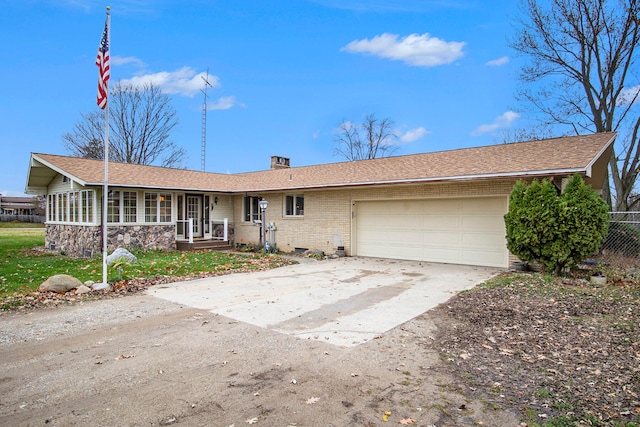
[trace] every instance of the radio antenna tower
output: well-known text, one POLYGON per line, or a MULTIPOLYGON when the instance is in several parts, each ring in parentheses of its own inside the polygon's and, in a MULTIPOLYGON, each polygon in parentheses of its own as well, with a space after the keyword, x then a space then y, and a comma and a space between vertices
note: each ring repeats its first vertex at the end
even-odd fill
POLYGON ((206 146, 206 137, 207 129, 206 125, 207 117, 207 88, 212 86, 209 80, 209 72, 207 67, 207 71, 206 78, 201 76, 204 82, 204 87, 201 91, 204 97, 203 99, 202 116, 202 131, 201 154, 201 170, 205 172, 206 146))

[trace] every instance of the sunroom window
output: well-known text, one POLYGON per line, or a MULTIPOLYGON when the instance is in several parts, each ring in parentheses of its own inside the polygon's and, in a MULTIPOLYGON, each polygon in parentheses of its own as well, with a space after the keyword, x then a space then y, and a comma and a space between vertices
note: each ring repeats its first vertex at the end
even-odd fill
POLYGON ((159 193, 145 193, 145 222, 155 222, 166 223, 171 222, 172 198, 171 194, 159 193))
POLYGON ((137 193, 130 191, 111 190, 108 194, 107 222, 115 223, 120 222, 127 222, 132 223, 137 221, 137 193))

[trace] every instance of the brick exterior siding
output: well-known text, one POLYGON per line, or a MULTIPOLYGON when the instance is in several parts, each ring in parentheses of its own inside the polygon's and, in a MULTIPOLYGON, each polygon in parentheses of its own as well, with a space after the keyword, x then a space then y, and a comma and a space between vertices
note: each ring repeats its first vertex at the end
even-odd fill
MULTIPOLYGON (((305 211, 303 218, 285 217, 283 205, 285 195, 294 193, 268 193, 254 194, 268 199, 267 222, 276 222, 276 241, 279 251, 292 252, 297 248, 318 249, 330 254, 337 250, 336 242, 341 241, 348 256, 353 253, 352 240, 352 207, 355 202, 370 200, 390 200, 490 196, 501 196, 508 197, 515 182, 514 178, 506 180, 495 180, 409 185, 373 186, 348 189, 296 191, 295 194, 304 194, 305 211)), ((260 235, 260 228, 252 224, 243 222, 243 196, 236 196, 234 201, 235 243, 258 243, 260 235)))

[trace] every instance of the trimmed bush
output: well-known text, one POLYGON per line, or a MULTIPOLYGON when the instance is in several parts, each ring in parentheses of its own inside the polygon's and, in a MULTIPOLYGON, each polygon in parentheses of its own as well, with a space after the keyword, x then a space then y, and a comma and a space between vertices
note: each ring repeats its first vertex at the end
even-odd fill
POLYGON ((541 181, 535 180, 529 185, 519 180, 515 185, 510 196, 508 213, 504 216, 507 232, 507 248, 516 256, 526 262, 540 262, 548 272, 558 273, 565 267, 570 268, 597 251, 606 236, 608 216, 608 207, 595 191, 586 185, 579 174, 575 174, 569 181, 562 195, 558 195, 558 191, 552 182, 546 179, 541 181))

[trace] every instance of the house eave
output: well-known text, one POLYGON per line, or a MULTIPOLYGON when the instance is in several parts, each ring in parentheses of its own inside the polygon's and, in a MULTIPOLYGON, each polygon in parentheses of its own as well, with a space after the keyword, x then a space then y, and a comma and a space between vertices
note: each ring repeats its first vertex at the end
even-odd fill
POLYGON ((405 185, 429 183, 448 182, 456 182, 476 180, 504 179, 515 178, 527 178, 571 175, 577 172, 583 174, 587 173, 586 168, 569 168, 567 169, 537 170, 535 171, 483 174, 466 175, 458 176, 447 176, 420 178, 412 178, 393 180, 364 181, 358 182, 340 183, 321 185, 309 185, 277 187, 254 188, 234 191, 234 193, 246 193, 269 192, 285 191, 304 190, 312 190, 339 188, 345 188, 369 186, 382 185, 405 185))
MULTIPOLYGON (((238 191, 213 189, 192 187, 191 188, 187 187, 162 186, 144 185, 132 184, 114 183, 110 183, 108 187, 117 188, 145 189, 159 191, 191 192, 202 192, 224 194, 233 194, 238 191)), ((102 187, 104 183, 100 182, 89 182, 84 186, 91 187, 102 187)))

